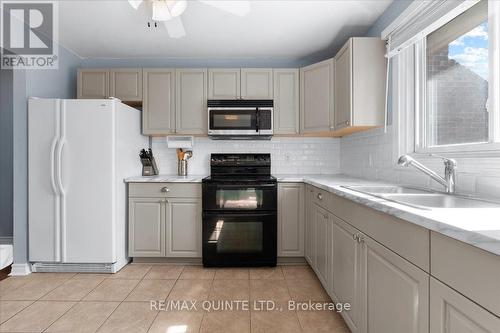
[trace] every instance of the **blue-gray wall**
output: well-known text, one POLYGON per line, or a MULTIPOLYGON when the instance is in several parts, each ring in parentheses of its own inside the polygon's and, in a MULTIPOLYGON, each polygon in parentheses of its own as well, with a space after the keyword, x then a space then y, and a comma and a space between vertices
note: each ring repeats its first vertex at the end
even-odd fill
POLYGON ((0 69, 0 242, 8 242, 13 234, 13 225, 12 221, 13 213, 12 199, 13 191, 13 183, 12 179, 13 169, 12 159, 13 149, 13 70, 0 69))
POLYGON ((121 59, 99 58, 88 58, 82 60, 82 67, 90 68, 95 67, 108 67, 112 68, 127 67, 183 67, 187 68, 194 67, 224 67, 228 68, 235 67, 257 67, 280 68, 284 68, 288 67, 293 68, 302 66, 305 60, 287 58, 265 57, 243 58, 191 58, 183 57, 185 58, 161 58, 121 59))
POLYGON ((60 98, 76 98, 76 70, 80 65, 81 59, 64 48, 59 46, 59 69, 23 70, 14 70, 13 83, 13 170, 12 174, 13 192, 13 218, 14 264, 25 264, 28 259, 28 141, 27 124, 28 120, 27 101, 29 97, 60 98))

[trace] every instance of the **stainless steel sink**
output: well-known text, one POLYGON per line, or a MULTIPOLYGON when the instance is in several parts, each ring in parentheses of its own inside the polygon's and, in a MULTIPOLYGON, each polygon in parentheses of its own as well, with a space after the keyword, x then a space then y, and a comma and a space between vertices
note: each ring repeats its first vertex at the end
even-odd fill
POLYGON ((418 208, 491 208, 500 208, 500 204, 490 202, 477 199, 445 194, 412 194, 408 195, 402 194, 383 195, 384 198, 394 202, 411 206, 418 208))
POLYGON ((446 194, 430 190, 408 186, 386 185, 353 185, 351 186, 342 186, 342 187, 355 191, 390 201, 416 208, 421 209, 457 208, 500 208, 500 203, 489 202, 489 201, 461 196, 446 194))
POLYGON ((387 186, 381 185, 362 185, 356 186, 343 186, 342 187, 359 192, 372 195, 393 194, 422 194, 435 193, 434 191, 413 187, 406 186, 386 185, 387 186))

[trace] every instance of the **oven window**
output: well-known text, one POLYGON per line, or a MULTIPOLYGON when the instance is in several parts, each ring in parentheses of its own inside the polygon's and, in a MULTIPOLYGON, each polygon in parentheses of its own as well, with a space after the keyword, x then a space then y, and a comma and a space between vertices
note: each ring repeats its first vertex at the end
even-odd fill
POLYGON ((220 129, 254 129, 256 122, 256 111, 245 111, 241 110, 225 111, 215 110, 211 111, 210 128, 215 130, 220 129))
POLYGON ((226 209, 256 209, 262 207, 263 197, 263 190, 252 188, 245 188, 243 189, 218 189, 216 192, 216 204, 217 208, 226 209))
POLYGON ((261 221, 236 222, 226 221, 221 219, 216 222, 215 229, 210 238, 209 242, 216 243, 216 249, 217 253, 258 253, 263 251, 263 222, 261 221))

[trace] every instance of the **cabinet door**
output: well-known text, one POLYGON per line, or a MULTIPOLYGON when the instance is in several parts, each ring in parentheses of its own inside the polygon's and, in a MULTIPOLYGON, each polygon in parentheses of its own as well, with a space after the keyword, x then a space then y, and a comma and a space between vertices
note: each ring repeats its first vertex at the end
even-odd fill
POLYGON ((429 328, 429 275, 425 272, 370 238, 362 235, 363 253, 364 260, 363 267, 363 275, 367 281, 361 285, 367 286, 363 301, 366 306, 365 318, 368 332, 378 333, 393 332, 418 333, 428 332, 429 328))
POLYGON ((304 257, 304 188, 302 183, 280 183, 278 186, 278 256, 304 257))
POLYGON ((315 239, 316 264, 314 268, 319 279, 327 291, 329 290, 330 272, 330 262, 331 258, 330 251, 330 238, 331 230, 329 214, 326 210, 314 204, 314 221, 316 230, 315 239))
POLYGON ((361 248, 355 236, 359 234, 359 231, 337 217, 332 216, 333 223, 332 260, 332 271, 333 277, 332 294, 332 298, 339 302, 351 303, 351 310, 342 312, 342 316, 349 327, 352 333, 362 332, 363 308, 361 290, 361 265, 360 261, 361 257, 361 248))
POLYGON ((340 129, 351 125, 352 95, 352 50, 350 41, 336 54, 335 71, 335 129, 340 129))
POLYGON ((109 95, 117 98, 125 102, 142 102, 142 95, 143 91, 142 86, 143 82, 142 75, 142 68, 127 68, 123 69, 110 69, 110 91, 109 95))
POLYGON ((209 69, 208 74, 208 99, 235 99, 240 98, 240 68, 233 69, 229 68, 220 68, 218 69, 209 69))
POLYGON ((201 257, 201 248, 202 242, 201 237, 202 215, 200 198, 172 198, 167 200, 166 236, 166 253, 167 257, 201 257))
POLYGON ((274 83, 274 134, 299 134, 299 69, 275 69, 273 81, 274 83))
POLYGON ((164 199, 156 198, 131 198, 129 201, 129 256, 134 257, 159 257, 165 255, 165 206, 164 199))
POLYGON ((273 99, 273 69, 243 68, 241 71, 241 97, 245 99, 273 99))
POLYGON ((330 59, 325 61, 305 67, 300 70, 300 98, 301 102, 300 115, 300 122, 301 132, 305 133, 316 132, 326 132, 331 130, 331 118, 333 114, 334 102, 334 60, 330 59))
POLYGON ((311 185, 306 185, 306 198, 305 202, 306 204, 305 235, 305 258, 312 267, 316 264, 313 260, 315 257, 314 252, 315 254, 315 244, 314 242, 315 238, 314 209, 313 205, 312 196, 314 192, 311 185))
POLYGON ((142 130, 144 135, 163 135, 175 132, 174 91, 175 93, 175 70, 171 69, 144 69, 143 74, 143 97, 144 95, 142 118, 142 130))
POLYGON ((207 69, 176 69, 176 133, 187 134, 207 134, 207 122, 208 124, 206 103, 207 99, 207 69))
POLYGON ((79 69, 77 75, 77 99, 105 99, 109 97, 109 73, 108 69, 79 69))
POLYGON ((500 331, 500 319, 489 312, 437 280, 431 277, 430 282, 430 333, 491 333, 500 331))

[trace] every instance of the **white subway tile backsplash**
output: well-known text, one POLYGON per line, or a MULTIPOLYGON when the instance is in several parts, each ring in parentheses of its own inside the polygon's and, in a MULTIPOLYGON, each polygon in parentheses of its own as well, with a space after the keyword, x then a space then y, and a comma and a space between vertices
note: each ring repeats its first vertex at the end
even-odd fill
MULTIPOLYGON (((203 137, 196 137, 194 141, 193 156, 188 163, 189 174, 209 174, 210 153, 271 153, 272 163, 272 173, 279 174, 335 174, 340 172, 340 140, 335 138, 304 138, 276 137, 268 141, 218 141, 203 137)), ((175 174, 177 170, 177 159, 175 149, 167 149, 166 138, 153 138, 152 146, 161 174, 175 174)))
MULTIPOLYGON (((345 174, 366 179, 376 179, 396 183, 428 187, 443 191, 443 187, 419 171, 412 168, 401 168, 396 166, 394 151, 395 136, 390 126, 386 134, 380 129, 371 130, 342 137, 340 141, 340 171, 345 174)), ((473 157, 465 158, 457 158, 458 168, 457 193, 464 194, 500 198, 500 157, 479 158, 473 157)), ((444 167, 442 161, 438 159, 426 159, 423 163, 439 174, 444 174, 444 167)))

